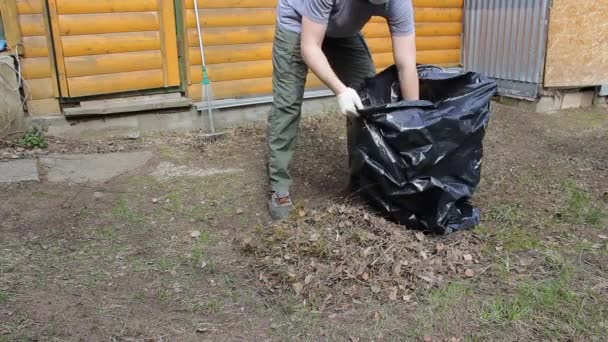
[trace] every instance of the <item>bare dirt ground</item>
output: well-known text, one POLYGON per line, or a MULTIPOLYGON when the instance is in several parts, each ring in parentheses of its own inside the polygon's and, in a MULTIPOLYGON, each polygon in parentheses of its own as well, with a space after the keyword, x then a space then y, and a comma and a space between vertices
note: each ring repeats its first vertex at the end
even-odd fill
MULTIPOLYGON (((545 340, 606 341, 608 337, 608 111, 599 109, 579 110, 537 115, 496 104, 486 143, 483 181, 474 202, 482 210, 483 224, 475 230, 446 237, 423 236, 404 230, 400 234, 366 213, 344 192, 347 182, 344 120, 332 114, 304 120, 294 170, 297 211, 293 220, 271 227, 265 208, 264 130, 260 124, 232 130, 227 140, 203 147, 190 135, 165 135, 129 140, 79 142, 50 139, 50 152, 100 153, 130 150, 153 150, 157 158, 146 167, 103 184, 53 184, 47 182, 2 186, 0 196, 0 341, 192 341, 291 340, 410 341, 545 340), (309 263, 333 265, 328 255, 347 247, 360 255, 350 260, 369 264, 358 274, 335 286, 314 278, 330 274, 309 263), (410 247, 398 269, 375 261, 372 238, 394 239, 396 233, 410 247), (160 161, 206 169, 236 169, 240 172, 200 177, 183 176, 159 180, 151 175, 160 161), (347 245, 333 244, 322 234, 311 236, 308 231, 335 225, 364 242, 347 245), (374 237, 361 233, 356 228, 372 229, 374 237)), ((2 158, 27 157, 31 152, 4 145, 2 158)))

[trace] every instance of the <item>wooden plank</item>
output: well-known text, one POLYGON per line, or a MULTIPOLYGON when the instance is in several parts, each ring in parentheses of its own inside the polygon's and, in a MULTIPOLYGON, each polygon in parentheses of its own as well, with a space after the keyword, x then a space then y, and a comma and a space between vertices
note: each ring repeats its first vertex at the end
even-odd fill
MULTIPOLYGON (((459 36, 462 32, 462 24, 456 22, 452 23, 416 23, 416 33, 417 37, 430 36, 459 36)), ((367 38, 385 38, 390 37, 390 33, 386 24, 376 23, 370 23, 363 28, 362 33, 367 38)))
POLYGON ((464 0, 413 0, 413 6, 417 8, 417 7, 436 8, 463 8, 464 4, 464 0))
POLYGON ((42 14, 28 14, 24 15, 19 15, 18 18, 20 31, 22 36, 38 36, 45 35, 44 24, 44 20, 42 14))
MULTIPOLYGON (((202 9, 199 14, 202 27, 224 27, 247 26, 255 26, 274 25, 276 20, 275 8, 252 8, 248 9, 202 9)), ((463 13, 462 9, 456 8, 417 8, 415 11, 415 20, 417 23, 428 22, 461 22, 463 13)), ((187 28, 196 28, 195 10, 187 10, 186 14, 187 28)), ((375 17, 370 21, 378 23, 386 22, 384 18, 379 17, 375 17)))
MULTIPOLYGON (((417 54, 417 63, 424 64, 432 64, 439 65, 459 63, 460 61, 460 49, 455 49, 453 50, 440 50, 418 51, 417 54)), ((392 52, 388 53, 379 53, 373 54, 374 62, 378 65, 388 66, 394 64, 393 53, 392 52)))
MULTIPOLYGON (((203 43, 207 46, 230 45, 258 43, 272 43, 274 36, 274 26, 252 26, 248 27, 206 28, 203 33, 203 43)), ((416 23, 417 37, 440 36, 460 36, 462 32, 462 23, 416 23)), ((374 23, 370 23, 364 27, 363 32, 366 38, 386 38, 390 37, 390 33, 386 24, 374 23)), ((192 47, 198 46, 197 29, 188 29, 188 45, 192 47)))
POLYGON ((137 102, 159 100, 171 101, 182 98, 182 94, 173 92, 173 93, 142 95, 129 96, 95 100, 88 100, 80 102, 80 107, 83 108, 102 107, 107 106, 112 104, 116 105, 120 105, 127 104, 131 102, 137 102))
MULTIPOLYGON (((242 98, 260 95, 269 95, 272 91, 272 78, 266 78, 262 79, 221 82, 217 82, 212 84, 213 99, 242 98), (240 92, 236 90, 240 88, 240 92)), ((202 97, 201 84, 197 83, 198 84, 193 84, 188 87, 187 96, 195 101, 202 101, 206 100, 202 97)))
POLYGON ((190 56, 188 52, 189 45, 188 44, 188 30, 185 24, 185 15, 186 11, 185 4, 185 0, 180 0, 179 2, 175 2, 176 20, 178 47, 178 51, 179 55, 178 59, 180 75, 180 87, 182 92, 187 92, 187 85, 191 83, 191 76, 189 71, 190 61, 190 56))
POLYGON ((161 0, 161 17, 162 15, 161 35, 164 36, 163 41, 163 53, 164 61, 163 65, 165 78, 165 86, 167 87, 180 85, 180 80, 177 44, 177 36, 175 18, 175 13, 173 0, 161 0))
MULTIPOLYGON (((267 43, 273 41, 275 29, 274 26, 260 26, 256 27, 237 27, 213 28, 205 29, 203 33, 203 42, 205 46, 222 45, 229 45, 255 43, 267 43)), ((195 47, 198 46, 197 29, 189 29, 187 39, 189 46, 195 47)))
MULTIPOLYGON (((275 8, 277 4, 277 0, 199 0, 198 2, 199 8, 209 9, 226 8, 275 8)), ((462 8, 463 6, 464 0, 412 0, 415 7, 446 8, 462 8)), ((185 0, 185 7, 188 9, 194 9, 194 0, 185 0)))
POLYGON ((51 24, 50 19, 50 14, 48 6, 43 6, 43 11, 45 30, 46 33, 45 38, 47 43, 47 47, 49 56, 49 64, 51 71, 51 75, 53 90, 53 94, 56 99, 60 97, 59 79, 58 72, 58 68, 56 60, 56 55, 52 45, 53 39, 51 24))
POLYGON ((115 93, 148 89, 161 88, 164 86, 163 73, 162 69, 150 70, 91 76, 69 78, 70 94, 71 97, 76 97, 115 93))
MULTIPOLYGON (((149 31, 156 31, 160 29, 160 20, 158 12, 134 12, 132 13, 105 13, 87 14, 59 15, 59 32, 62 36, 79 35, 86 35, 108 33, 128 32, 149 31)), ((95 44, 95 42, 89 42, 89 44, 95 44)))
POLYGON ((23 55, 25 58, 36 57, 48 57, 48 42, 46 36, 30 36, 22 38, 23 50, 23 55))
MULTIPOLYGON (((415 8, 415 23, 430 22, 462 22, 463 14, 463 10, 460 8, 415 8)), ((370 21, 372 23, 386 23, 385 19, 381 17, 373 17, 370 21)))
POLYGON ((38 57, 34 58, 23 58, 21 61, 21 66, 22 76, 26 79, 36 79, 47 78, 51 77, 51 68, 50 63, 48 57, 38 57))
MULTIPOLYGON (((421 36, 416 38, 416 46, 418 51, 437 50, 456 49, 460 49, 461 45, 461 36, 439 36, 435 37, 429 36, 421 36)), ((368 46, 373 53, 392 52, 392 42, 391 38, 370 38, 366 39, 368 46)))
MULTIPOLYGON (((276 20, 275 8, 262 8, 260 9, 220 9, 200 10, 199 15, 202 28, 219 27, 232 27, 253 26, 274 25, 276 20)), ((186 13, 186 22, 188 28, 196 28, 196 19, 194 10, 188 10, 186 13)), ((202 4, 203 0, 200 1, 202 4)))
POLYGON ((47 99, 54 98, 53 83, 52 78, 46 78, 42 79, 36 79, 26 80, 25 83, 27 85, 26 89, 29 89, 29 94, 28 99, 34 100, 47 99))
POLYGON ((161 51, 158 50, 133 52, 99 55, 65 57, 66 74, 68 78, 127 72, 136 71, 161 69, 163 66, 163 57, 161 51))
POLYGON ((21 42, 22 32, 18 19, 18 15, 17 8, 15 0, 0 0, 0 10, 4 32, 5 38, 8 45, 11 49, 18 47, 20 42, 21 42))
MULTIPOLYGON (((256 44, 227 45, 221 46, 213 46, 207 47, 205 52, 208 65, 209 64, 214 64, 231 63, 253 61, 270 60, 272 57, 272 43, 260 43, 256 44)), ((189 50, 189 57, 191 65, 200 65, 201 63, 200 49, 196 47, 191 47, 189 50)))
POLYGON ((99 13, 135 12, 156 11, 160 10, 157 0, 106 0, 97 0, 93 1, 89 0, 59 0, 57 4, 59 14, 76 14, 99 13))
MULTIPOLYGON (((240 62, 268 60, 272 59, 272 43, 256 43, 254 44, 245 44, 231 45, 211 46, 207 47, 206 52, 207 64, 213 64, 233 63, 240 62)), ((418 51, 435 50, 460 49, 461 44, 461 40, 460 36, 449 36, 427 37, 422 36, 416 38, 417 47, 418 51)), ((392 43, 390 38, 374 38, 366 40, 372 53, 392 52, 392 43)), ((201 65, 200 51, 198 47, 191 47, 188 52, 190 60, 193 65, 201 65)))
MULTIPOLYGON (((232 63, 208 65, 208 69, 209 77, 212 82, 216 82, 248 79, 269 77, 272 76, 272 60, 263 60, 260 61, 232 63)), ((200 65, 193 65, 190 70, 192 77, 192 81, 194 84, 202 81, 200 65)))
MULTIPOLYGON (((212 64, 208 65, 209 78, 214 82, 220 82, 269 77, 272 76, 272 60, 259 60, 261 61, 242 62, 219 64, 212 64)), ((460 59, 460 49, 452 50, 439 50, 417 51, 417 62, 425 64, 459 63, 460 59)), ((388 63, 393 64, 393 52, 387 53, 377 53, 373 54, 374 61, 380 64, 384 65, 388 63)), ((200 65, 193 65, 190 70, 192 77, 192 82, 196 83, 201 81, 200 65)))
POLYGON ((546 60, 544 72, 544 86, 549 87, 574 87, 595 86, 608 83, 608 1, 574 1, 554 0, 550 14, 546 60))
POLYGON ((161 50, 161 38, 159 32, 150 31, 148 32, 132 32, 71 36, 62 37, 62 43, 65 57, 105 54, 152 50, 161 50))
POLYGON ((27 106, 27 111, 30 116, 38 117, 43 116, 61 116, 62 114, 61 108, 58 99, 54 98, 49 98, 47 99, 31 100, 26 102, 27 106))
MULTIPOLYGON (((213 9, 236 8, 276 8, 277 4, 277 0, 198 0, 198 5, 200 9, 213 9)), ((185 0, 185 9, 194 9, 194 0, 185 0)))
POLYGON ((16 0, 17 10, 18 14, 43 14, 44 12, 44 0, 16 0))
POLYGON ((125 102, 115 102, 109 101, 105 106, 89 107, 80 107, 66 108, 64 111, 66 117, 78 117, 98 115, 118 114, 127 113, 177 108, 189 107, 192 103, 192 99, 181 97, 171 99, 156 99, 125 102))
POLYGON ((53 29, 51 35, 54 46, 53 50, 55 57, 55 65, 60 96, 69 97, 69 89, 67 80, 61 35, 58 29, 60 27, 59 22, 59 17, 57 12, 56 1, 58 0, 48 0, 48 7, 49 11, 50 25, 53 29))

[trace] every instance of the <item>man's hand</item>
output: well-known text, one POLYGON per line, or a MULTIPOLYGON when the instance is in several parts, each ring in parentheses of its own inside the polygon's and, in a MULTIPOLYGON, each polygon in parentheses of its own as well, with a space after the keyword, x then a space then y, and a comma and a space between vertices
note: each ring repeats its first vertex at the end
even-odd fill
POLYGON ((350 88, 346 88, 344 91, 337 95, 338 105, 339 103, 339 108, 341 113, 347 116, 357 116, 359 115, 357 110, 362 109, 363 105, 361 100, 358 94, 354 89, 350 88))

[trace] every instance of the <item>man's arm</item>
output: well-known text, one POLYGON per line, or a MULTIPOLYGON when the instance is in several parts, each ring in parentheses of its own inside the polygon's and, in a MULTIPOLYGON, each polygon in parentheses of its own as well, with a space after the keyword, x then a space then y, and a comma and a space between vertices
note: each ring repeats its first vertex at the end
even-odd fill
POLYGON ((358 115, 358 109, 362 109, 363 105, 359 96, 355 90, 346 86, 337 76, 331 67, 322 49, 322 45, 328 25, 316 23, 308 18, 303 16, 301 35, 301 53, 305 62, 317 77, 336 94, 340 111, 343 115, 358 115))
POLYGON ((301 50, 302 58, 314 74, 337 95, 345 91, 347 88, 337 76, 331 67, 325 55, 322 50, 322 44, 326 34, 327 25, 316 23, 308 18, 303 16, 302 20, 301 37, 301 50))
POLYGON ((393 36, 392 38, 394 59, 398 70, 400 84, 401 90, 404 100, 419 100, 419 82, 416 64, 416 43, 415 34, 412 33, 406 36, 393 36))

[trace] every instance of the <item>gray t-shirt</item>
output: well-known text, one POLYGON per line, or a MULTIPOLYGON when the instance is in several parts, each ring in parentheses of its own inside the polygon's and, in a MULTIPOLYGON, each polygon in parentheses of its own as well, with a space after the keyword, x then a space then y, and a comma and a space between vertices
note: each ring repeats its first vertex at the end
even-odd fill
POLYGON ((304 16, 319 24, 327 24, 327 36, 336 38, 353 36, 357 34, 370 19, 373 15, 383 17, 387 20, 392 36, 404 36, 414 32, 414 20, 412 0, 389 0, 388 5, 373 5, 367 0, 279 0, 277 11, 277 20, 280 27, 286 30, 300 33, 302 18, 304 16))

